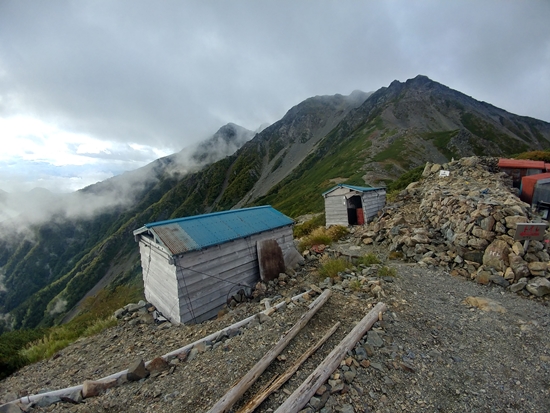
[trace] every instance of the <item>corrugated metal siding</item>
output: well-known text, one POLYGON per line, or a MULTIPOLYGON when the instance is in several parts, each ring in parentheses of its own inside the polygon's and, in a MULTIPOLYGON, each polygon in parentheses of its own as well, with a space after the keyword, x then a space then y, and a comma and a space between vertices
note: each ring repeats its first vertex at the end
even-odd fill
POLYGON ((295 222, 270 206, 264 206, 196 216, 149 224, 145 225, 155 236, 173 255, 204 248, 255 234, 261 232, 290 225, 295 222))
POLYGON ((236 240, 199 251, 190 252, 176 259, 178 284, 178 293, 180 305, 180 322, 201 322, 214 316, 226 303, 227 298, 237 293, 242 287, 234 284, 245 284, 253 287, 259 280, 259 271, 256 244, 259 240, 275 239, 284 253, 294 246, 291 226, 287 226, 236 240))

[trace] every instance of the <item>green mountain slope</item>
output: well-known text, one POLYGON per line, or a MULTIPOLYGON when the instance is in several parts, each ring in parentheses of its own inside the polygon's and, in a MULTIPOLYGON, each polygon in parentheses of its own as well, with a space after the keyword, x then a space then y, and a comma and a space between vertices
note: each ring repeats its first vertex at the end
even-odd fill
POLYGON ((395 81, 387 88, 383 88, 374 93, 359 107, 353 110, 328 134, 319 143, 302 164, 269 190, 266 195, 256 200, 255 204, 268 203, 292 216, 322 211, 324 203, 320 194, 337 183, 385 185, 406 171, 423 164, 427 161, 444 163, 454 158, 474 155, 497 156, 507 156, 527 150, 550 148, 550 124, 536 119, 514 115, 486 103, 481 102, 422 76, 419 76, 404 83, 395 81))
MULTIPOLYGON (((117 190, 117 180, 133 183, 125 186, 130 198, 126 203, 113 205, 85 218, 59 215, 46 223, 32 226, 26 237, 0 238, 0 265, 4 289, 0 288, 0 313, 10 313, 12 326, 18 328, 59 323, 93 286, 102 280, 107 285, 124 284, 140 276, 139 256, 132 234, 133 230, 149 222, 256 204, 270 204, 293 217, 309 212, 319 212, 324 208, 321 193, 338 183, 383 185, 405 172, 426 162, 445 162, 451 158, 472 155, 509 155, 527 149, 547 149, 550 145, 550 124, 530 118, 514 115, 450 89, 423 76, 419 76, 402 83, 397 81, 371 94, 356 91, 349 96, 319 96, 308 99, 289 110, 282 119, 262 131, 232 154, 215 161, 210 155, 217 146, 206 145, 196 156, 192 167, 182 168, 176 155, 161 159, 149 166, 145 174, 131 174, 92 186, 80 192, 91 202, 117 190)), ((236 125, 229 125, 219 137, 228 145, 243 133, 236 125)))

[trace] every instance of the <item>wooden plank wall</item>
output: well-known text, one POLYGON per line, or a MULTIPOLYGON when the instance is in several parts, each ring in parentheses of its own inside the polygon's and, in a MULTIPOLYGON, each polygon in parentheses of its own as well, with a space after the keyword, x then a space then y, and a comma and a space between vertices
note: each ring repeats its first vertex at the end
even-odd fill
POLYGON ((326 226, 339 225, 348 226, 347 206, 342 194, 333 195, 333 192, 325 198, 325 206, 326 226))
POLYGON ((176 259, 178 284, 178 293, 180 301, 180 321, 184 323, 189 322, 200 322, 215 316, 220 309, 226 304, 228 298, 235 294, 243 287, 235 284, 241 284, 253 287, 260 280, 256 244, 258 240, 276 239, 284 254, 290 247, 294 248, 292 227, 288 226, 270 231, 263 232, 255 235, 198 251, 189 252, 176 259))
POLYGON ((370 218, 376 215, 385 205, 386 197, 386 193, 385 189, 364 192, 362 196, 363 208, 363 213, 365 218, 365 222, 368 222, 370 218))
POLYGON ((180 319, 179 308, 179 302, 176 275, 176 266, 169 264, 170 254, 161 247, 147 238, 142 236, 139 243, 141 258, 144 286, 145 297, 147 301, 151 303, 168 319, 173 322, 178 323, 180 319))

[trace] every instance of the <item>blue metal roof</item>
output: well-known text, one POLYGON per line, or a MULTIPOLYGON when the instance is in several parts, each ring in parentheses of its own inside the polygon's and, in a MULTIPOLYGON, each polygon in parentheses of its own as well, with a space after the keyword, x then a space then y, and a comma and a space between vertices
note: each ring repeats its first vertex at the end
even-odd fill
POLYGON ((360 192, 367 192, 369 191, 385 189, 384 187, 364 187, 351 185, 343 184, 339 184, 334 187, 328 190, 321 195, 325 196, 324 195, 333 191, 336 189, 343 187, 360 192))
POLYGON ((199 250, 203 248, 213 246, 261 232, 294 224, 294 221, 270 206, 255 207, 219 212, 150 223, 135 231, 134 236, 148 231, 175 256, 187 251, 199 250))

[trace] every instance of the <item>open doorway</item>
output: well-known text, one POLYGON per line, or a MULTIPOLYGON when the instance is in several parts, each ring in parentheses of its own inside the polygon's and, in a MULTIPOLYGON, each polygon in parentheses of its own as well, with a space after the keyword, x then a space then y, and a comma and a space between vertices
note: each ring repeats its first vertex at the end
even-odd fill
POLYGON ((361 196, 355 195, 347 199, 347 205, 348 225, 364 225, 364 220, 363 209, 361 196))

